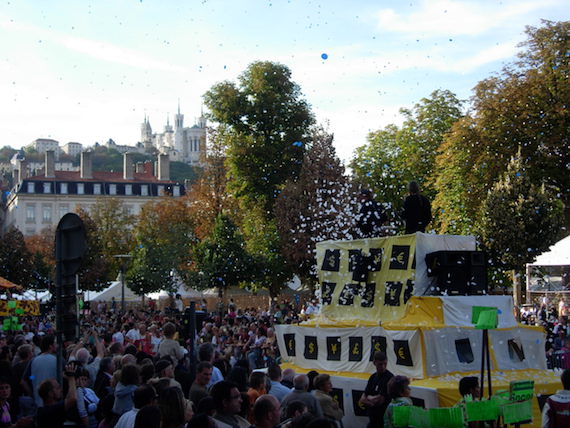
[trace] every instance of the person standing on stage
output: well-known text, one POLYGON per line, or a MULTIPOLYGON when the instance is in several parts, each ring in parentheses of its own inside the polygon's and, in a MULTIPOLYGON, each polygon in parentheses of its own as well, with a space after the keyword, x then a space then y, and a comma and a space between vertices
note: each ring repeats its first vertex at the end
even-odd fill
POLYGON ((432 219, 430 202, 425 196, 421 195, 419 186, 417 182, 411 181, 408 186, 409 195, 405 198, 402 216, 406 223, 405 232, 407 234, 418 232, 425 232, 426 227, 432 219))
POLYGON ((376 373, 370 376, 364 392, 359 401, 367 410, 370 421, 367 428, 383 426, 384 420, 384 415, 391 399, 388 393, 388 383, 394 375, 387 369, 387 358, 385 353, 381 351, 376 351, 373 357, 373 363, 376 368, 376 373))
POLYGON ((359 212, 356 218, 356 221, 359 233, 362 238, 370 238, 379 237, 381 234, 381 227, 388 219, 386 215, 379 204, 373 199, 371 190, 363 189, 360 192, 361 204, 359 212))

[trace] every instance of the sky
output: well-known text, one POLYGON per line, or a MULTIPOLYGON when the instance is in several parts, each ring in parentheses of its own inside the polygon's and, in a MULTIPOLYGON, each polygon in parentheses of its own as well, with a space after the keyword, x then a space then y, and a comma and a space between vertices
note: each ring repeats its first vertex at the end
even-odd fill
POLYGON ((348 163, 355 148, 365 144, 368 133, 392 123, 401 124, 400 108, 409 108, 438 89, 448 89, 467 101, 476 83, 500 71, 504 65, 516 60, 517 45, 525 39, 525 25, 539 26, 541 19, 557 21, 570 19, 569 0, 474 0, 470 1, 430 0, 417 1, 361 0, 47 0, 0 0, 0 130, 4 145, 20 148, 39 138, 54 138, 62 144, 75 140, 86 146, 112 138, 116 143, 133 145, 140 140, 140 125, 147 114, 154 132, 161 132, 169 115, 171 124, 179 102, 187 126, 192 126, 202 110, 202 96, 213 84, 225 80, 235 81, 250 63, 263 59, 287 65, 319 122, 334 134, 338 157, 348 163))

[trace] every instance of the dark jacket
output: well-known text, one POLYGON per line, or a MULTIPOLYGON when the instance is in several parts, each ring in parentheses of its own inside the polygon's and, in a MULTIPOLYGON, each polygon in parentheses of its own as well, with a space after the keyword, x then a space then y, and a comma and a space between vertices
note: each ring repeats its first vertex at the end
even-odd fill
POLYGON ((430 202, 427 198, 419 194, 411 194, 405 198, 402 216, 406 224, 406 234, 418 232, 425 232, 426 227, 432 219, 430 202))

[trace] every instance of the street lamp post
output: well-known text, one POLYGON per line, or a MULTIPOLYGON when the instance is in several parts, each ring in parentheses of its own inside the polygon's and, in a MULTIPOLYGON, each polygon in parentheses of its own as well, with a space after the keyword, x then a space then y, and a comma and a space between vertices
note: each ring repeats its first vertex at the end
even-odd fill
POLYGON ((124 313, 125 311, 125 300, 124 295, 125 279, 125 275, 126 267, 128 260, 132 258, 132 255, 128 254, 119 254, 121 255, 117 255, 113 256, 113 257, 118 259, 120 263, 121 283, 121 312, 124 313))

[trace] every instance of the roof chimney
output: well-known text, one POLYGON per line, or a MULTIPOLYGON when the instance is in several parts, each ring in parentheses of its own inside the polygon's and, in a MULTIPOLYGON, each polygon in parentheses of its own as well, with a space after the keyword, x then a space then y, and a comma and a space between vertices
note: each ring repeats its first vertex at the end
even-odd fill
POLYGON ((47 150, 45 153, 45 166, 44 170, 46 179, 47 178, 55 178, 55 152, 52 150, 47 150))
POLYGON ((28 177, 28 164, 27 160, 20 160, 19 163, 19 175, 20 181, 22 181, 28 177))
POLYGON ((13 182, 14 186, 18 184, 20 181, 20 171, 18 168, 14 168, 12 174, 13 178, 13 182))
POLYGON ((133 153, 127 152, 123 154, 123 179, 126 180, 133 180, 134 178, 134 172, 133 153))
POLYGON ((92 170, 92 151, 82 151, 80 157, 80 178, 87 179, 93 179, 92 170))
POLYGON ((135 172, 138 174, 143 174, 144 172, 144 166, 143 162, 137 162, 135 172))
POLYGON ((158 156, 158 172, 157 177, 159 181, 166 181, 170 180, 170 174, 169 170, 170 165, 169 154, 164 153, 160 153, 158 156))

